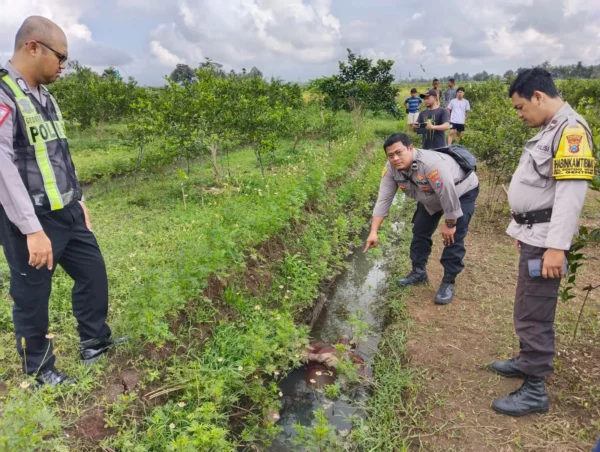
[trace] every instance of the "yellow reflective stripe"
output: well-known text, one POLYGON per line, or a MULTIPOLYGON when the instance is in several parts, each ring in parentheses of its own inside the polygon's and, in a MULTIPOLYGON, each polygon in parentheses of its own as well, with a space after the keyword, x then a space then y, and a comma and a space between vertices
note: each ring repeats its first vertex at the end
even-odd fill
POLYGON ((64 125, 62 121, 43 121, 36 124, 28 125, 27 130, 30 142, 34 145, 39 141, 46 142, 53 141, 60 138, 66 138, 64 130, 64 125))
POLYGON ((15 96, 17 107, 23 116, 25 121, 30 144, 34 146, 36 159, 44 183, 44 187, 51 206, 51 210, 58 210, 64 207, 64 203, 56 182, 56 178, 47 152, 46 141, 57 140, 59 126, 55 129, 52 121, 45 121, 35 108, 30 98, 23 93, 23 92, 11 78, 6 75, 1 78, 9 87, 15 96))
POLYGON ((48 92, 48 96, 52 102, 55 110, 57 114, 59 120, 61 121, 63 120, 63 116, 61 111, 53 95, 48 92))
POLYGON ((64 206, 61 194, 56 183, 55 175, 50 162, 45 142, 41 141, 35 144, 35 153, 37 162, 44 182, 44 186, 51 206, 51 210, 55 210, 62 209, 64 206))
POLYGON ((8 75, 3 75, 2 79, 9 87, 17 99, 29 99, 17 85, 8 75))

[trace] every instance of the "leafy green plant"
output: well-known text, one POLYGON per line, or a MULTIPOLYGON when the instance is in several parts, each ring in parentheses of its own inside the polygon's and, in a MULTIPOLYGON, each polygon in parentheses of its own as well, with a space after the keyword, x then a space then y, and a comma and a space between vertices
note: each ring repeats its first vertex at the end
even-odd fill
POLYGON ((323 409, 320 409, 315 412, 315 420, 312 427, 305 427, 298 424, 294 425, 298 436, 294 440, 294 446, 302 448, 308 452, 327 452, 341 450, 341 445, 334 428, 329 423, 323 409))
POLYGON ((3 407, 2 416, 0 416, 0 450, 5 451, 40 450, 67 451, 68 449, 61 435, 61 421, 54 413, 43 404, 41 397, 25 389, 17 389, 12 391, 3 407))
POLYGON ((312 88, 324 95, 325 106, 335 111, 344 110, 352 112, 356 129, 366 111, 385 112, 397 118, 401 117, 401 110, 397 107, 396 98, 399 89, 393 85, 394 78, 391 70, 394 63, 392 60, 378 60, 375 65, 370 59, 358 56, 348 49, 348 62, 339 62, 339 74, 329 77, 320 78, 311 82, 312 88))

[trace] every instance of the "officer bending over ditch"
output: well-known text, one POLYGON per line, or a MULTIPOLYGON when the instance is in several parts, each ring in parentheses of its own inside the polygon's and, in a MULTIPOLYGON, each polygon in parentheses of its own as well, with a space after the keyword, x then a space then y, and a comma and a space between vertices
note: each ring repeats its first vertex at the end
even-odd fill
MULTIPOLYGON (((412 221, 413 225, 413 235, 410 251, 410 257, 413 269, 407 276, 397 282, 400 287, 426 283, 428 279, 426 268, 432 245, 432 237, 443 214, 445 220, 440 230, 445 247, 441 257, 444 274, 441 285, 434 299, 434 303, 444 305, 451 302, 455 293, 455 279, 464 267, 463 260, 465 253, 464 241, 468 231, 468 227, 475 208, 475 201, 479 192, 479 181, 474 171, 461 167, 454 157, 443 152, 459 148, 459 146, 434 150, 426 150, 414 148, 408 135, 401 133, 396 133, 387 138, 383 145, 388 161, 383 171, 377 202, 374 209, 371 229, 364 251, 378 246, 378 231, 387 214, 399 187, 408 196, 418 201, 412 221)), ((469 152, 460 146, 460 151, 469 152)))

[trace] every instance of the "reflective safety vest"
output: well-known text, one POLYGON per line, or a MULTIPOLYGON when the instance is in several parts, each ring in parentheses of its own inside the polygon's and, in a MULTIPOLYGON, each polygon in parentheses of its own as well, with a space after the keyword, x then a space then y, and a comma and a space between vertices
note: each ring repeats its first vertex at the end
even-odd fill
POLYGON ((34 206, 37 215, 41 215, 60 209, 81 199, 82 192, 70 154, 62 114, 53 96, 43 87, 49 99, 44 108, 30 92, 20 88, 26 86, 19 78, 16 82, 11 79, 6 71, 0 71, 0 86, 16 105, 15 118, 15 131, 13 141, 15 163, 34 206))

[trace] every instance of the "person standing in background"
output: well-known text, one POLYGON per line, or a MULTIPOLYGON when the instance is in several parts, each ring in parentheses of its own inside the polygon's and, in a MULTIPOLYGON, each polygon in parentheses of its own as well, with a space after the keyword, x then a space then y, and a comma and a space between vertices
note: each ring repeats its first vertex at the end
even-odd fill
POLYGON ((420 107, 423 101, 417 94, 417 88, 412 88, 410 93, 410 97, 405 100, 404 105, 407 111, 408 116, 407 121, 407 132, 413 131, 413 124, 417 123, 420 107))
POLYGON ((455 79, 453 78, 449 78, 448 83, 448 89, 445 91, 444 96, 444 101, 443 105, 447 107, 447 109, 451 101, 457 97, 457 91, 455 88, 455 79))
POLYGON ((464 98, 465 89, 463 87, 459 87, 457 91, 457 98, 453 99, 448 105, 448 109, 450 113, 450 129, 448 137, 448 145, 451 145, 453 141, 453 137, 456 136, 456 143, 458 144, 465 129, 465 126, 470 108, 470 102, 464 98))
POLYGON ((412 125, 418 134, 423 134, 422 149, 434 149, 446 146, 446 139, 445 132, 450 126, 450 122, 448 110, 439 106, 439 102, 435 92, 432 88, 422 95, 427 109, 421 112, 418 117, 417 124, 412 125))

